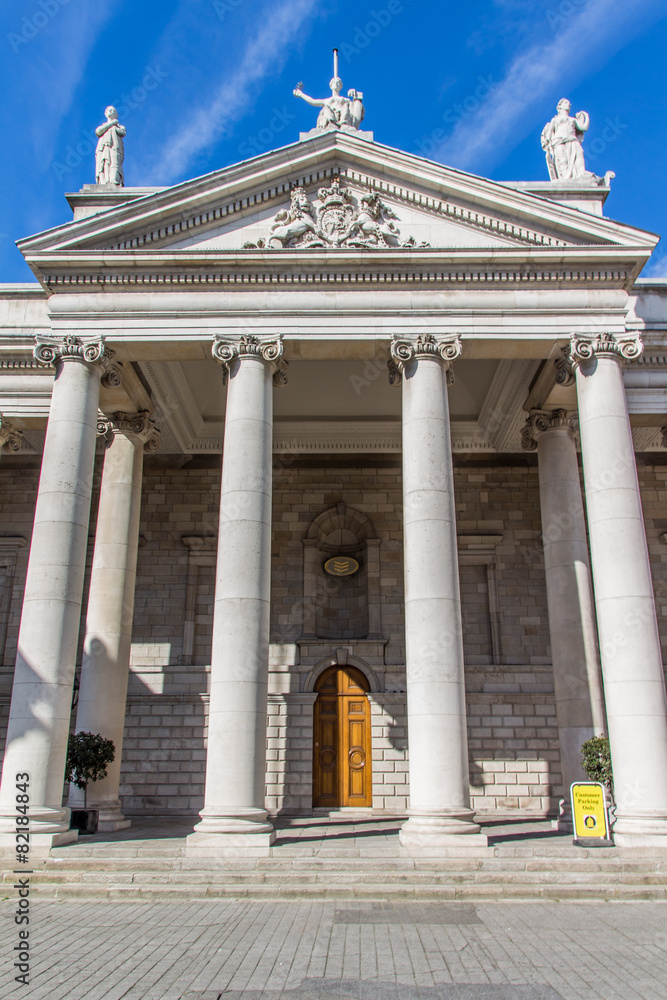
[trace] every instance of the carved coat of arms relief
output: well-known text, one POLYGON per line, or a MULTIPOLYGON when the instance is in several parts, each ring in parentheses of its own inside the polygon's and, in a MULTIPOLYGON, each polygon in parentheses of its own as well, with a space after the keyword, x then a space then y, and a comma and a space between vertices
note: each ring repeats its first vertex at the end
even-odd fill
POLYGON ((268 238, 244 244, 244 249, 319 248, 343 247, 363 249, 389 247, 413 247, 418 245, 414 238, 402 239, 397 223, 398 217, 393 210, 384 203, 377 193, 369 192, 357 200, 343 184, 339 177, 335 175, 330 186, 318 189, 319 207, 314 206, 303 187, 296 187, 292 189, 289 209, 282 210, 275 215, 268 238))

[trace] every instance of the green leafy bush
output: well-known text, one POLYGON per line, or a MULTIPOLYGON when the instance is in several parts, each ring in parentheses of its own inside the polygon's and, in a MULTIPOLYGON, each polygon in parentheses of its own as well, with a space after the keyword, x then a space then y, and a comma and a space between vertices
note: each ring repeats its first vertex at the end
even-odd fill
POLYGON ((115 747, 113 741, 105 738, 100 735, 87 732, 80 732, 69 736, 67 756, 65 780, 71 782, 84 791, 84 808, 87 808, 87 785, 107 776, 107 766, 115 759, 115 747))
POLYGON ((613 790, 613 776, 609 742, 608 737, 603 735, 595 737, 583 743, 581 747, 583 768, 589 779, 604 784, 611 794, 613 790))

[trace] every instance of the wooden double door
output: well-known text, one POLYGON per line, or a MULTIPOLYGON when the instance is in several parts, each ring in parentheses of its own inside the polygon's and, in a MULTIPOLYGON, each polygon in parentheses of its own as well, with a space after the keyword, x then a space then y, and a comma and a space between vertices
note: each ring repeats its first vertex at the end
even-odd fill
POLYGON ((336 667, 328 668, 319 678, 315 688, 317 694, 314 715, 313 806, 318 807, 371 807, 372 803, 371 733, 370 706, 367 694, 369 687, 364 675, 354 667, 336 667))

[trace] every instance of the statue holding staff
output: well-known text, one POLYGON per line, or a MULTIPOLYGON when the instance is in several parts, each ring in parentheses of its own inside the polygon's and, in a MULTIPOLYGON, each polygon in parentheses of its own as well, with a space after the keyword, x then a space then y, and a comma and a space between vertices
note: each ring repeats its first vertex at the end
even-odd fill
POLYGON ((123 140, 126 134, 126 128, 119 124, 117 110, 112 106, 108 106, 105 111, 106 123, 96 128, 96 134, 99 138, 96 149, 96 185, 107 185, 124 186, 123 162, 124 158, 124 145, 123 140))
POLYGON ((321 108, 317 121, 317 129, 325 130, 336 129, 358 131, 365 114, 363 103, 363 93, 355 90, 349 90, 347 98, 341 96, 343 83, 338 74, 338 50, 334 48, 334 73, 329 85, 331 90, 331 96, 323 99, 314 99, 304 93, 302 89, 303 84, 299 83, 293 92, 295 96, 300 97, 310 105, 321 108))

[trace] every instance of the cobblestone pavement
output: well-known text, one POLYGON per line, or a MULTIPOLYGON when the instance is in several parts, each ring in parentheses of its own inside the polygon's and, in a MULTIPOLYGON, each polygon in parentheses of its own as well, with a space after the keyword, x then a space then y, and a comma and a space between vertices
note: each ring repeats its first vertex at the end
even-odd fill
POLYGON ((278 903, 242 902, 114 902, 33 900, 30 925, 31 981, 28 987, 15 983, 10 954, 19 937, 13 919, 16 903, 12 898, 0 902, 0 920, 3 957, 0 992, 3 998, 41 1000, 217 1000, 223 992, 226 1000, 475 1000, 661 1000, 667 997, 667 907, 659 903, 486 903, 482 904, 310 902, 278 903))

